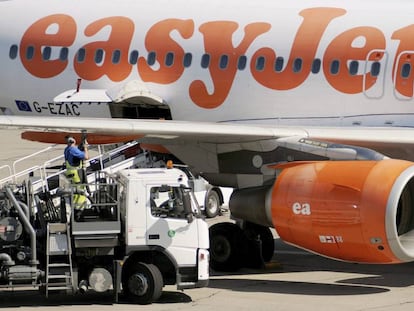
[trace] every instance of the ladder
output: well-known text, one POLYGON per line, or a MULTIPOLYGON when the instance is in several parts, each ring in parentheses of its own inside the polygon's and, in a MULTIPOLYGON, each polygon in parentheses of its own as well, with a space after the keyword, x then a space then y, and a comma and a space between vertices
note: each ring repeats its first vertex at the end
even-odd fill
POLYGON ((46 297, 48 297, 49 291, 56 291, 65 290, 73 293, 74 289, 73 271, 72 264, 72 254, 69 225, 66 223, 48 223, 47 227, 46 256, 46 280, 45 289, 46 297))

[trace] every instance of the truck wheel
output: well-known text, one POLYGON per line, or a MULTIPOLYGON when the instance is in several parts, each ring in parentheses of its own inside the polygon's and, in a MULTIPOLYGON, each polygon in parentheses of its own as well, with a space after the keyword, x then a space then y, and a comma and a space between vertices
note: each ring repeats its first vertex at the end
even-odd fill
POLYGON ((220 199, 218 193, 214 190, 210 190, 212 191, 209 191, 207 196, 205 200, 205 213, 208 218, 213 218, 217 216, 219 214, 221 205, 220 199))
POLYGON ((159 269, 155 265, 151 264, 142 263, 140 262, 131 267, 124 276, 122 282, 124 292, 127 297, 133 301, 139 304, 149 304, 157 300, 161 296, 163 285, 163 278, 159 269))
POLYGON ((247 240, 242 230, 236 225, 232 223, 218 223, 209 228, 210 236, 210 264, 212 268, 217 271, 235 271, 241 268, 243 264, 243 259, 247 252, 247 240))

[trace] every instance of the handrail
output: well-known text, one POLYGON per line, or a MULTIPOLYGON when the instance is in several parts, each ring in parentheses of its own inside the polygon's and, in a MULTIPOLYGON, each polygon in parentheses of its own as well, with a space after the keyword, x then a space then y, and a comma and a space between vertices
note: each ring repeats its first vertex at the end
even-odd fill
MULTIPOLYGON (((26 174, 32 174, 37 171, 39 171, 39 179, 32 181, 32 186, 38 186, 40 182, 42 190, 49 190, 48 180, 67 171, 63 168, 52 173, 48 174, 47 170, 52 163, 64 158, 63 152, 62 154, 51 159, 47 160, 40 165, 36 165, 17 172, 17 165, 27 160, 36 156, 50 151, 56 148, 59 144, 55 144, 31 154, 18 159, 13 162, 12 168, 8 165, 4 165, 0 167, 0 171, 2 169, 8 168, 9 172, 9 176, 0 180, 0 185, 7 182, 17 183, 18 178, 26 174)), ((99 153, 88 161, 97 161, 98 159, 101 171, 104 167, 104 160, 108 159, 109 165, 113 165, 112 161, 117 158, 115 156, 125 150, 138 144, 135 140, 134 142, 130 142, 106 152, 99 146, 97 146, 99 153)))
POLYGON ((51 146, 50 146, 42 150, 38 151, 34 153, 23 157, 13 162, 13 172, 15 175, 16 171, 16 165, 21 162, 23 162, 23 161, 38 155, 46 152, 56 147, 58 145, 56 144, 51 146))
POLYGON ((7 168, 9 172, 8 177, 5 178, 0 180, 0 182, 1 184, 3 180, 8 179, 9 179, 9 178, 12 174, 12 170, 10 166, 11 165, 2 165, 1 167, 0 165, 0 170, 6 169, 7 168))

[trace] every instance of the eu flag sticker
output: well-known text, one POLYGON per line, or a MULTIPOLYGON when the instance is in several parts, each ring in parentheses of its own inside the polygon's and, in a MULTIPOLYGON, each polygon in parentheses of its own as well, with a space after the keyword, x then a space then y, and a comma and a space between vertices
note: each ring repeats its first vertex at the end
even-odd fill
POLYGON ((32 110, 29 103, 27 101, 15 100, 17 107, 19 111, 29 112, 33 111, 32 110))

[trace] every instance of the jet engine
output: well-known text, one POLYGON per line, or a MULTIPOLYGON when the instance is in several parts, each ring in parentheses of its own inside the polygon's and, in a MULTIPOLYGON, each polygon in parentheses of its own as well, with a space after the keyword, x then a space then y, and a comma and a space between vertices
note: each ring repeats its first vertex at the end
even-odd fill
POLYGON ((272 190, 272 215, 273 223, 279 235, 284 241, 326 256, 347 261, 369 263, 392 263, 414 261, 414 163, 392 159, 379 161, 331 161, 300 164, 283 169, 272 190))
POLYGON ((281 170, 273 186, 265 188, 253 188, 235 191, 230 199, 230 209, 234 217, 263 226, 273 226, 283 241, 328 257, 352 262, 371 263, 396 263, 414 261, 414 164, 411 162, 389 159, 378 161, 339 161, 293 162, 277 166, 276 169, 281 170))

